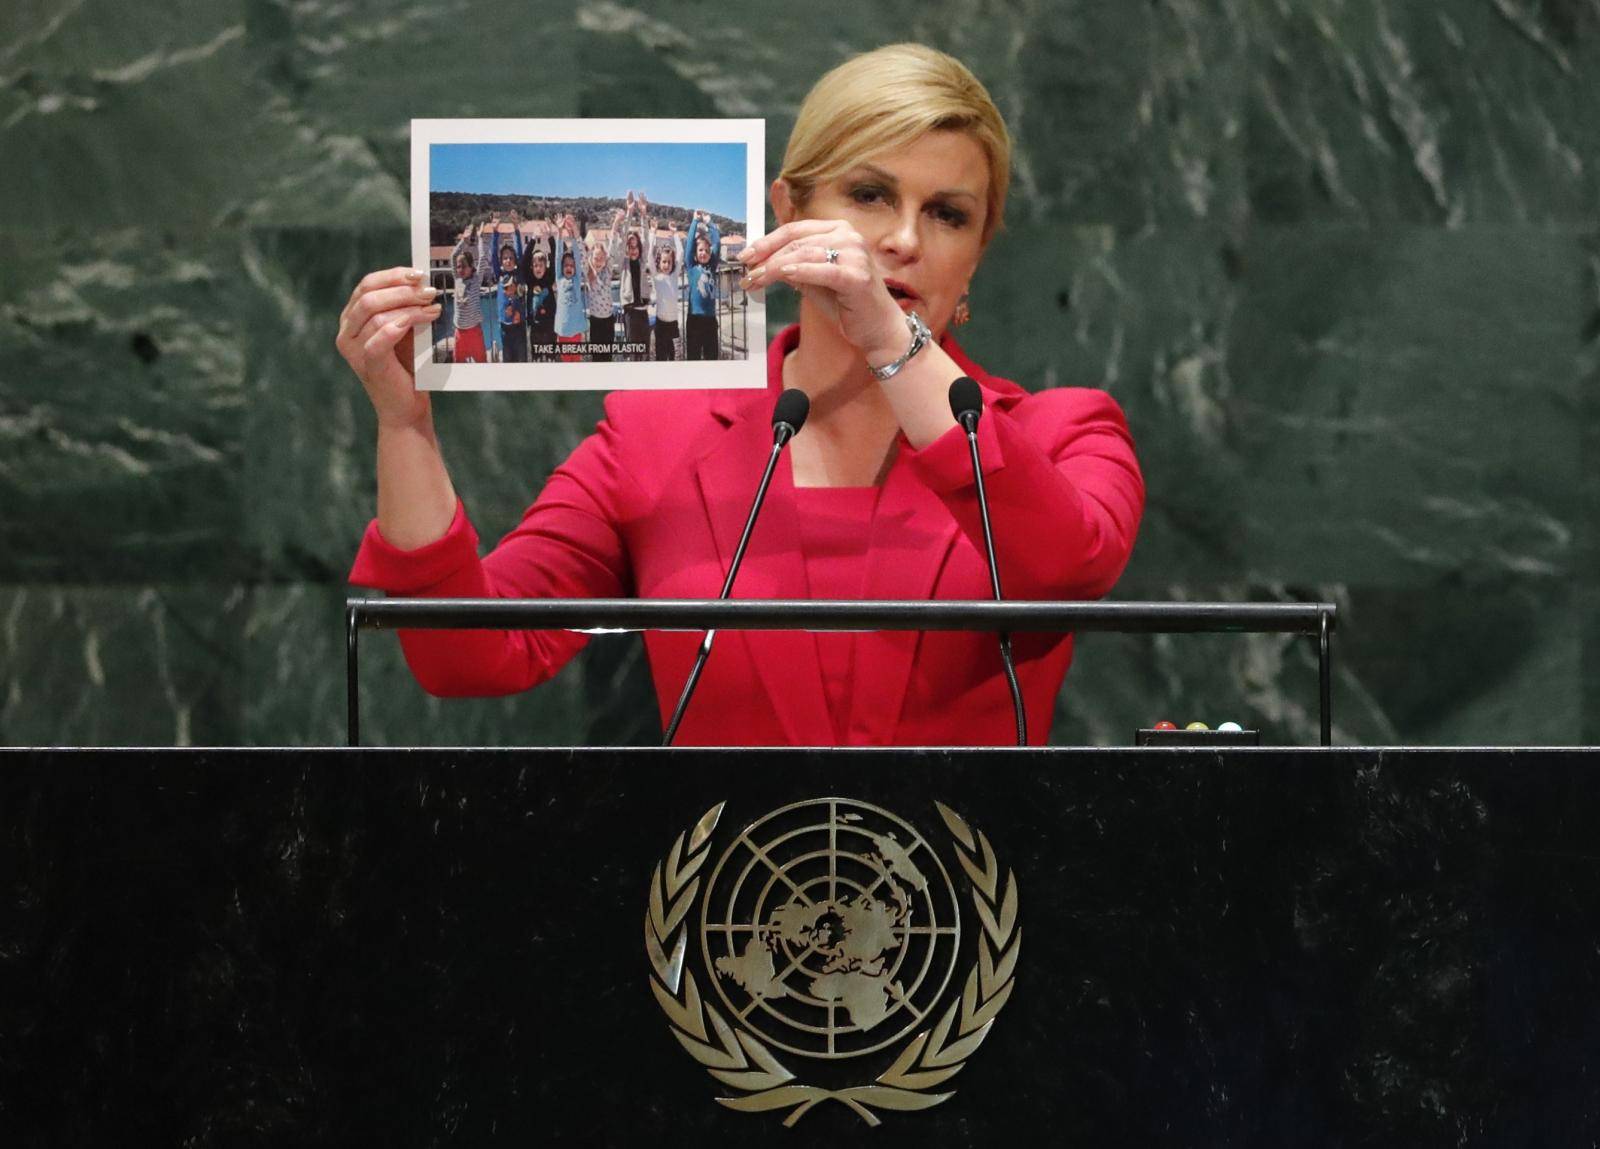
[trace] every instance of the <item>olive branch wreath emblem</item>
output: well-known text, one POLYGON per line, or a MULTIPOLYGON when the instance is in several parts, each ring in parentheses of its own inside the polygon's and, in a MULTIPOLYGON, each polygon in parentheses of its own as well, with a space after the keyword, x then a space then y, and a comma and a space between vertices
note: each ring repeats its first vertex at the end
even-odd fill
POLYGON ((802 1082, 752 1032, 731 1028, 715 1006, 701 996, 692 971, 685 966, 689 931, 686 919, 701 889, 700 872, 708 856, 711 837, 726 803, 718 803, 675 840, 667 857, 654 868, 644 926, 651 989, 679 1043, 711 1076, 738 1093, 715 1099, 723 1106, 748 1113, 790 1108, 783 1124, 790 1127, 816 1105, 829 1099, 846 1105, 872 1127, 882 1123, 875 1110, 913 1111, 931 1108, 953 1097, 956 1090, 936 1091, 958 1073, 988 1035, 994 1020, 1011 995, 1022 932, 1017 924, 1018 882, 1010 869, 1004 875, 988 839, 947 806, 934 803, 952 837, 956 854, 972 885, 971 898, 979 920, 978 959, 969 972, 959 998, 951 1002, 936 1024, 913 1035, 873 1083, 834 1090, 802 1082))

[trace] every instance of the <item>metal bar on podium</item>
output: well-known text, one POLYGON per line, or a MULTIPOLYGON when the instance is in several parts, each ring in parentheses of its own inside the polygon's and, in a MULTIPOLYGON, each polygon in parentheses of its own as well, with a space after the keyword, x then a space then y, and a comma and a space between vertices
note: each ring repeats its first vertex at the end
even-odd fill
POLYGON ((359 603, 354 600, 347 603, 346 616, 347 664, 347 743, 352 746, 358 746, 360 738, 360 719, 358 685, 359 677, 358 652, 358 640, 361 624, 359 603))
POLYGON ((1157 602, 750 600, 578 599, 349 599, 346 606, 349 745, 359 745, 358 632, 363 629, 560 629, 592 634, 644 631, 732 630, 1070 632, 1163 633, 1281 633, 1310 636, 1318 644, 1321 745, 1331 745, 1331 632, 1338 618, 1335 603, 1187 603, 1157 602))
POLYGON ((1331 661, 1330 634, 1333 616, 1332 612, 1321 614, 1318 630, 1320 737, 1322 746, 1331 746, 1331 661))

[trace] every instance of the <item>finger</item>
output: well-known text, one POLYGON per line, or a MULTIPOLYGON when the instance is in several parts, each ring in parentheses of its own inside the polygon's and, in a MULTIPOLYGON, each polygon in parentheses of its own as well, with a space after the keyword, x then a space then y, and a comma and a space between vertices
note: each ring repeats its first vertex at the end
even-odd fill
POLYGON ((427 280, 427 272, 412 267, 393 267, 370 273, 361 279, 351 293, 350 300, 352 302, 363 293, 381 288, 397 286, 408 283, 415 284, 427 280))
POLYGON ((802 220, 783 226, 753 242, 742 251, 738 257, 749 269, 771 260, 772 256, 786 247, 808 239, 814 240, 832 233, 840 226, 839 221, 815 220, 802 220))
POLYGON ((737 257, 748 265, 767 259, 774 252, 798 238, 826 234, 840 225, 838 220, 797 220, 781 226, 773 231, 751 242, 737 257))
POLYGON ((443 312, 439 304, 430 306, 402 308, 379 313, 369 318, 361 328, 352 333, 351 344, 357 348, 363 347, 381 328, 397 323, 408 328, 432 323, 443 312))
POLYGON ((410 376, 409 357, 403 363, 396 348, 410 344, 415 327, 409 316, 403 315, 385 323, 374 324, 371 331, 366 334, 358 348, 354 364, 361 380, 371 382, 384 382, 410 376))
POLYGON ((426 284, 428 276, 426 272, 413 268, 395 267, 372 273, 363 278, 353 290, 340 316, 341 332, 347 327, 350 314, 362 298, 376 291, 408 287, 418 290, 431 290, 426 284))
POLYGON ((820 287, 842 296, 863 285, 863 277, 856 270, 825 262, 807 263, 792 263, 775 268, 768 278, 770 283, 784 282, 797 289, 804 287, 820 287))
POLYGON ((427 306, 439 295, 438 290, 430 285, 383 287, 370 291, 353 300, 341 320, 341 333, 353 335, 361 330, 372 315, 408 306, 427 306))
POLYGON ((788 244, 774 252, 762 262, 746 269, 748 274, 755 276, 768 272, 772 269, 795 263, 848 261, 853 264, 863 261, 859 250, 841 237, 823 236, 800 239, 788 244), (836 253, 835 259, 830 261, 827 253, 831 250, 836 253), (837 239, 837 243, 828 240, 837 239))
POLYGON ((386 356, 392 357, 393 350, 411 331, 412 325, 403 319, 381 325, 362 345, 362 353, 367 362, 386 356))
POLYGON ((792 265, 815 264, 844 267, 870 278, 871 274, 866 255, 854 247, 831 248, 838 253, 836 260, 828 261, 827 254, 832 246, 810 240, 788 244, 757 266, 745 270, 748 285, 761 286, 784 279, 784 269, 792 265))

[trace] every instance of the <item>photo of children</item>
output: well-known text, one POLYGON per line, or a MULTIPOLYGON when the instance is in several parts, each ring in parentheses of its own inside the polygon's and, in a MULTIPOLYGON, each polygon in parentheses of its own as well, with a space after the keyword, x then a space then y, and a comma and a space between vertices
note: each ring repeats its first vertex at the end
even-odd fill
POLYGON ((763 226, 762 121, 601 121, 413 120, 413 248, 441 293, 442 315, 416 340, 419 389, 583 389, 764 387, 765 308, 763 299, 742 289, 735 257, 763 226))

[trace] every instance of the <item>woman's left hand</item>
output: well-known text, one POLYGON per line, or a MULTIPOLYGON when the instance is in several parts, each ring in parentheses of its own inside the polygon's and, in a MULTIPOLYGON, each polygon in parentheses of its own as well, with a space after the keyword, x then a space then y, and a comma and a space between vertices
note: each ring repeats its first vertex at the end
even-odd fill
POLYGON ((739 255, 750 288, 765 288, 781 281, 799 290, 837 323, 846 340, 867 356, 869 362, 894 360, 904 350, 906 327, 902 311, 886 287, 864 240, 847 222, 809 219, 788 223, 748 245, 739 255), (829 261, 828 250, 837 252, 837 260, 829 261))

